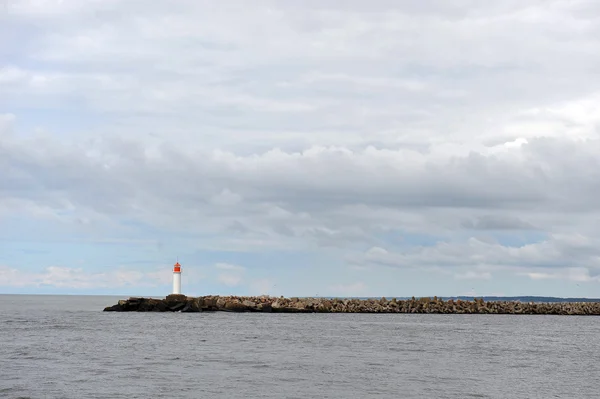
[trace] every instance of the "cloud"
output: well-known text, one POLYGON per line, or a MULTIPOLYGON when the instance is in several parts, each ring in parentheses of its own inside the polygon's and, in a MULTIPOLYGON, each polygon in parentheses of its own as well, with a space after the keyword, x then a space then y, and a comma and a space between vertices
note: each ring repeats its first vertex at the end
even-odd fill
POLYGON ((217 276, 217 281, 229 287, 235 287, 240 285, 244 280, 244 273, 246 268, 242 266, 226 263, 217 263, 213 266, 219 270, 226 271, 223 273, 219 273, 217 276))
POLYGON ((356 283, 342 284, 338 284, 332 285, 328 287, 328 292, 331 292, 332 295, 345 296, 358 296, 365 295, 368 287, 362 282, 354 282, 356 283))
POLYGON ((7 139, 9 135, 10 134, 11 134, 14 126, 14 122, 16 118, 14 114, 4 114, 0 113, 0 139, 7 139))
POLYGON ((492 274, 488 272, 466 271, 468 272, 463 273, 459 273, 455 275, 455 278, 459 280, 489 280, 492 278, 492 274))
POLYGON ((242 266, 225 263, 217 263, 216 265, 215 263, 215 268, 222 270, 235 271, 242 272, 246 269, 242 266))
POLYGON ((229 287, 234 287, 238 286, 243 282, 245 278, 244 273, 246 268, 242 266, 226 263, 217 263, 213 266, 219 270, 226 271, 223 273, 219 273, 217 276, 217 281, 220 283, 229 287))
POLYGON ((490 280, 495 272, 502 271, 517 275, 526 276, 534 280, 557 279, 576 281, 600 281, 600 252, 598 240, 576 234, 574 235, 551 235, 546 239, 538 242, 519 245, 508 245, 495 242, 488 242, 472 237, 465 242, 439 242, 431 246, 418 246, 402 252, 391 252, 383 248, 375 247, 358 256, 349 259, 349 261, 363 267, 384 267, 427 270, 438 273, 453 273, 457 280, 470 280, 477 279, 490 280))
POLYGON ((0 286, 9 287, 40 287, 49 286, 59 288, 83 290, 93 288, 110 288, 133 287, 141 286, 144 287, 154 287, 165 281, 154 272, 146 273, 139 271, 122 269, 98 273, 89 272, 81 268, 74 268, 58 266, 52 266, 45 268, 41 273, 31 273, 19 271, 18 269, 5 266, 0 266, 0 286))
POLYGON ((219 282, 227 286, 232 287, 238 286, 242 281, 242 275, 240 274, 226 273, 222 273, 217 276, 218 283, 219 282))
POLYGON ((217 282, 231 288, 236 288, 244 290, 247 295, 273 295, 275 286, 276 286, 274 279, 261 277, 258 277, 255 270, 248 270, 246 267, 238 265, 226 263, 215 263, 214 268, 223 272, 216 274, 216 280, 217 282))
POLYGON ((284 235, 364 236, 363 223, 347 230, 342 219, 350 217, 355 221, 369 211, 368 218, 374 224, 404 220, 402 224, 427 223, 427 215, 419 213, 423 209, 433 209, 436 224, 449 228, 462 226, 480 229, 517 229, 544 228, 561 216, 547 216, 558 211, 578 210, 572 216, 598 211, 591 194, 597 189, 594 152, 600 150, 599 141, 576 143, 565 140, 539 139, 519 150, 488 156, 473 152, 460 156, 447 156, 440 154, 423 154, 409 150, 386 150, 369 147, 355 152, 346 148, 316 147, 295 154, 274 149, 259 155, 243 156, 221 151, 206 152, 201 156, 191 157, 181 149, 163 149, 153 155, 144 155, 142 142, 108 141, 97 146, 86 157, 76 146, 62 146, 44 140, 5 142, 0 148, 0 155, 11 168, 3 183, 4 202, 36 200, 36 206, 48 206, 58 210, 75 208, 111 217, 125 215, 156 225, 172 224, 212 228, 217 218, 220 225, 241 226, 252 232, 266 223, 284 235), (227 190, 235 190, 241 200, 224 210, 207 200, 227 190))
POLYGON ((249 295, 273 295, 273 290, 275 285, 272 279, 264 278, 260 279, 255 279, 250 281, 249 288, 249 295))
MULTIPOLYGON (((301 152, 269 151, 261 154, 243 155, 217 150, 193 157, 181 149, 164 147, 146 155, 143 142, 101 139, 85 156, 75 144, 59 146, 44 139, 13 139, 0 142, 0 156, 10 168, 1 185, 0 214, 68 222, 67 213, 73 225, 108 229, 119 217, 164 230, 212 235, 203 245, 216 249, 229 247, 244 250, 336 248, 347 250, 356 245, 373 245, 373 249, 365 254, 365 261, 383 264, 429 265, 478 264, 533 264, 537 267, 553 267, 558 262, 570 263, 585 262, 585 267, 591 267, 590 253, 595 254, 592 244, 570 250, 568 240, 591 240, 597 230, 592 218, 599 213, 594 194, 598 187, 596 154, 600 149, 599 141, 539 138, 507 151, 490 154, 471 152, 456 156, 434 151, 425 153, 405 149, 393 150, 370 147, 355 151, 345 147, 314 147, 301 152), (417 253, 385 254, 379 249, 378 235, 400 230, 404 234, 435 234, 440 242, 436 247, 416 249, 417 253), (474 232, 532 231, 543 234, 552 230, 559 232, 548 242, 514 248, 480 241, 474 232), (211 201, 216 196, 235 192, 233 202, 211 201), (448 242, 456 231, 466 238, 461 244, 448 242)), ((240 277, 224 273, 220 281, 232 286, 240 284, 240 277)), ((223 264, 216 268, 233 271, 238 266, 223 264)))
POLYGON ((520 245, 506 245, 496 242, 488 242, 472 237, 465 242, 452 243, 446 242, 440 242, 432 246, 422 246, 400 253, 393 253, 381 248, 372 248, 356 259, 359 263, 368 263, 399 267, 429 266, 446 265, 450 267, 482 265, 486 266, 513 267, 576 267, 583 266, 593 269, 600 269, 600 252, 597 240, 579 235, 553 235, 542 241, 520 245))
POLYGON ((596 271, 595 275, 590 275, 590 270, 585 268, 569 268, 569 269, 546 272, 525 272, 520 274, 528 277, 533 280, 562 280, 578 282, 600 282, 600 276, 596 271))
MULTIPOLYGON (((9 1, 2 23, 10 34, 1 52, 4 63, 0 68, 0 233, 1 239, 98 243, 103 240, 139 240, 160 246, 175 240, 189 252, 224 251, 253 254, 286 251, 311 255, 324 269, 333 260, 361 270, 376 268, 446 270, 458 280, 494 280, 496 269, 543 281, 546 276, 569 279, 596 276, 599 205, 600 93, 593 66, 600 62, 600 7, 594 2, 543 1, 492 3, 316 2, 297 4, 268 1, 249 7, 241 0, 210 7, 195 1, 157 1, 140 8, 137 2, 109 1, 69 2, 9 1)), ((246 288, 242 268, 224 263, 216 266, 221 283, 246 288)), ((107 276, 100 272, 95 281, 166 281, 169 276, 107 276)), ((69 280, 58 270, 38 272, 37 281, 69 280)), ((258 292, 268 286, 257 282, 258 292)))

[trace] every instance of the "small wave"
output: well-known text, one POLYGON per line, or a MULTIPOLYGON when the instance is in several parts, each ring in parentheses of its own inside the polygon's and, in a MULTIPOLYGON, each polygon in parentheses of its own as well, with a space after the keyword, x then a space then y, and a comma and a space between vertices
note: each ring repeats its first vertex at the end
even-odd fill
POLYGON ((54 324, 56 325, 52 325, 44 326, 44 329, 57 330, 66 330, 73 329, 73 327, 74 326, 70 325, 54 324))
POLYGON ((368 362, 364 364, 368 366, 379 367, 385 367, 386 365, 382 363, 368 362))
POLYGON ((415 348, 388 348, 389 351, 396 352, 426 352, 426 350, 425 349, 415 348))
MULTIPOLYGON (((13 388, 0 388, 0 394, 10 394, 16 392, 17 390, 13 388)), ((16 399, 32 399, 31 397, 27 396, 17 396, 13 398, 16 399)), ((3 396, 4 398, 4 395, 3 396)))
POLYGON ((530 368, 534 366, 527 364, 515 364, 513 365, 509 365, 508 368, 530 368))

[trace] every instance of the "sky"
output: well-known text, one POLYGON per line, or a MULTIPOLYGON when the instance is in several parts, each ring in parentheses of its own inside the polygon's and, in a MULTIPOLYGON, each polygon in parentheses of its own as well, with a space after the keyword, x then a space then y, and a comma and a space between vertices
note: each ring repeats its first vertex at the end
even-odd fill
POLYGON ((600 5, 597 1, 507 0, 501 2, 426 0, 337 0, 276 1, 0 0, 0 293, 165 295, 171 292, 172 264, 182 263, 182 291, 187 295, 367 296, 531 295, 600 297, 600 5))

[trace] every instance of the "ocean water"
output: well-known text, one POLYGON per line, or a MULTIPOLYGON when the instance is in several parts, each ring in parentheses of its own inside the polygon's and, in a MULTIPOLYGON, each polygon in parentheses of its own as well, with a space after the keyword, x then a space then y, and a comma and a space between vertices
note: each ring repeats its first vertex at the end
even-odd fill
POLYGON ((68 296, 26 296, 0 295, 0 398, 385 398, 600 398, 600 317, 488 315, 325 314, 135 313, 102 312, 103 307, 117 303, 118 297, 68 296))

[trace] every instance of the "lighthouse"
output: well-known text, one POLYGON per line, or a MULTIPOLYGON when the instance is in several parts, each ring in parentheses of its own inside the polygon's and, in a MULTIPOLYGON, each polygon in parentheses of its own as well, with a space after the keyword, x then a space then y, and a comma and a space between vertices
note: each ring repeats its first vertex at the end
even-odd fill
POLYGON ((181 266, 177 261, 173 268, 173 294, 181 294, 181 266))

